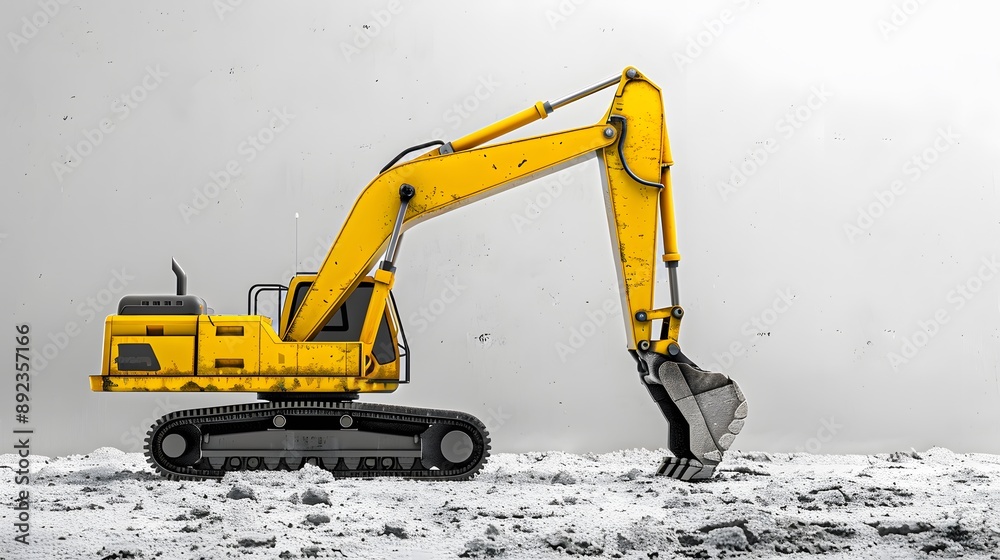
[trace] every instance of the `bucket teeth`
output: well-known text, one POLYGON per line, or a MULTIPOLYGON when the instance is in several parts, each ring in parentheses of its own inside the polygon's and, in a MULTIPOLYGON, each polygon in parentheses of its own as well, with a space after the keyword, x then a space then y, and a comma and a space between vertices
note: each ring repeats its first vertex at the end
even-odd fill
POLYGON ((683 458, 669 457, 663 459, 656 475, 668 476, 676 479, 685 481, 700 480, 711 478, 714 471, 714 466, 708 466, 696 460, 683 458))
POLYGON ((657 474, 684 480, 710 479, 725 452, 731 447, 744 425, 747 414, 747 406, 744 395, 736 383, 721 373, 709 372, 687 363, 670 361, 660 354, 646 353, 642 356, 648 367, 643 379, 655 400, 671 425, 668 447, 675 456, 664 459, 657 474), (651 386, 656 380, 662 388, 651 386))
MULTIPOLYGON (((734 414, 737 419, 744 419, 747 415, 748 409, 745 400, 743 401, 737 409, 734 414)), ((743 392, 740 392, 741 397, 743 392)))

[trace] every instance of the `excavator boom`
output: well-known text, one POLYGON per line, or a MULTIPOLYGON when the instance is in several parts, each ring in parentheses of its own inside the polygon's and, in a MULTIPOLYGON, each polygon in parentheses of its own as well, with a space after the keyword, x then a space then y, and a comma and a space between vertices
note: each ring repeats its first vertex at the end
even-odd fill
POLYGON ((359 196, 282 338, 289 341, 311 341, 387 249, 392 237, 403 185, 410 185, 416 192, 408 201, 397 236, 422 221, 504 191, 595 155, 601 160, 612 245, 620 249, 616 263, 621 283, 630 350, 639 348, 642 341, 651 342, 652 322, 635 320, 635 312, 652 311, 656 256, 656 229, 662 225, 667 246, 664 258, 675 264, 679 260, 669 186, 671 160, 660 89, 631 67, 622 74, 552 103, 543 102, 413 160, 393 166, 374 179, 359 196), (484 143, 548 115, 556 109, 609 86, 617 86, 613 104, 601 122, 592 126, 490 145, 484 143), (658 221, 659 207, 665 207, 662 221, 658 221))

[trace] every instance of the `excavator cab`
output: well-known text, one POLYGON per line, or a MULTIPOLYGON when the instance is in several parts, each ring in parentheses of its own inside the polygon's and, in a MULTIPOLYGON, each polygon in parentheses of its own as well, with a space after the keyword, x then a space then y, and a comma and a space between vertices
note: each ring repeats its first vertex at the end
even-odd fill
MULTIPOLYGON (((362 329, 375 287, 374 279, 366 276, 351 293, 347 299, 334 313, 313 339, 314 342, 348 342, 360 340, 362 329)), ((405 383, 409 381, 409 364, 405 334, 398 313, 395 300, 390 291, 387 305, 378 325, 369 362, 366 366, 366 373, 370 373, 377 367, 385 367, 393 364, 398 360, 402 360, 401 369, 404 375, 400 382, 405 383)), ((294 316, 307 292, 315 280, 316 273, 297 275, 290 281, 284 303, 280 310, 279 334, 286 332, 290 318, 294 316)))

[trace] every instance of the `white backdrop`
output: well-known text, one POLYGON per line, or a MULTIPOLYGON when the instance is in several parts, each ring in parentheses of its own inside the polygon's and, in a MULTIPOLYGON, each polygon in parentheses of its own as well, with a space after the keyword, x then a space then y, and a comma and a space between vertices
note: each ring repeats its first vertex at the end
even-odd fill
MULTIPOLYGON (((19 0, 3 3, 2 104, 0 239, 7 360, 13 362, 15 324, 30 323, 36 359, 31 388, 33 451, 54 456, 110 445, 136 452, 148 422, 170 410, 246 401, 251 395, 94 394, 86 379, 100 368, 103 319, 124 293, 171 292, 170 258, 175 255, 190 274, 189 288, 221 313, 245 313, 246 290, 252 282, 286 282, 295 264, 295 213, 299 213, 297 268, 314 269, 361 188, 402 148, 438 136, 448 141, 541 100, 554 99, 635 65, 663 88, 672 146, 681 251, 682 347, 699 364, 715 364, 740 382, 752 411, 737 448, 846 453, 946 446, 955 450, 1000 452, 994 428, 999 421, 997 236, 1000 230, 996 169, 1000 67, 994 24, 1000 11, 993 2, 798 2, 791 0, 695 2, 325 2, 72 2, 19 0)), ((594 160, 416 227, 405 237, 395 292, 413 350, 414 383, 378 401, 466 410, 486 421, 498 451, 545 450, 590 451, 663 446, 666 430, 627 356, 597 168, 594 160)), ((598 121, 611 99, 606 91, 522 130, 525 135, 581 126, 598 121)), ((3 382, 0 444, 11 449, 13 375, 3 382)))

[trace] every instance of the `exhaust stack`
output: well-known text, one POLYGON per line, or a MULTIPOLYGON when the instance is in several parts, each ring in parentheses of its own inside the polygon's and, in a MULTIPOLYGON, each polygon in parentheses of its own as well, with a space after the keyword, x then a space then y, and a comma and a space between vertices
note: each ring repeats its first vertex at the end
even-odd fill
POLYGON ((176 295, 181 296, 186 295, 187 279, 187 275, 175 259, 172 258, 172 270, 176 276, 176 281, 177 285, 176 290, 176 295))

